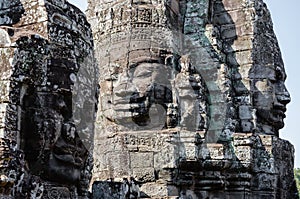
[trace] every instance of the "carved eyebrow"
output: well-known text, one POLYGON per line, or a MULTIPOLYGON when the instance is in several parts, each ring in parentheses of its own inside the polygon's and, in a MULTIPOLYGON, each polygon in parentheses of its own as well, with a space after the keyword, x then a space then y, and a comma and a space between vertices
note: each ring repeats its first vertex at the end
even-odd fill
POLYGON ((161 63, 161 61, 157 59, 150 59, 152 58, 148 59, 141 60, 137 62, 133 63, 129 65, 129 69, 135 68, 139 65, 143 63, 161 63))
POLYGON ((153 72, 153 68, 148 66, 147 67, 143 67, 141 71, 141 69, 133 71, 135 72, 133 73, 138 73, 138 74, 146 72, 153 72))
POLYGON ((285 73, 284 69, 278 66, 275 68, 275 71, 276 79, 285 81, 287 77, 286 73, 285 73))

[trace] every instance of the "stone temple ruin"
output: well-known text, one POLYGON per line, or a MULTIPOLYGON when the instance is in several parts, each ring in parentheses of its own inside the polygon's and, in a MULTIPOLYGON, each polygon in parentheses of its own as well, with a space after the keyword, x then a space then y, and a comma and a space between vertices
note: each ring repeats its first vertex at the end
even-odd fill
POLYGON ((287 141, 280 139, 279 131, 284 125, 286 106, 290 101, 290 96, 284 84, 286 77, 284 66, 269 12, 263 0, 89 0, 86 15, 65 0, 0 0, 0 93, 0 153, 0 198, 17 198, 52 199, 61 198, 82 199, 86 198, 101 199, 167 198, 174 199, 297 199, 298 195, 293 175, 294 157, 294 147, 287 141))

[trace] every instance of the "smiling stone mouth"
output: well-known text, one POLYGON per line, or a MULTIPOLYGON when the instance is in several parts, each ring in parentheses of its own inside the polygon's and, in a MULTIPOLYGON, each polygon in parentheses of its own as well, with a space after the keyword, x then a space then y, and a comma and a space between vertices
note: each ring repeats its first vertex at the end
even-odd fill
POLYGON ((146 126, 152 123, 157 120, 154 118, 159 118, 158 113, 152 112, 151 111, 152 115, 150 117, 150 110, 152 106, 156 104, 160 104, 166 112, 166 103, 170 103, 172 100, 172 95, 170 90, 167 90, 164 86, 164 91, 158 90, 158 85, 150 85, 144 94, 136 91, 131 93, 130 96, 123 94, 121 97, 120 95, 115 98, 113 102, 114 110, 114 115, 112 120, 124 125, 129 124, 127 123, 133 122, 139 126, 146 126), (163 93, 160 96, 159 93, 163 93), (153 116, 154 113, 157 116, 153 116))
POLYGON ((281 110, 277 110, 276 112, 275 110, 275 114, 284 118, 286 117, 285 112, 281 110))
POLYGON ((286 117, 285 113, 286 111, 286 107, 282 106, 275 106, 273 112, 274 115, 279 116, 285 118, 286 117))

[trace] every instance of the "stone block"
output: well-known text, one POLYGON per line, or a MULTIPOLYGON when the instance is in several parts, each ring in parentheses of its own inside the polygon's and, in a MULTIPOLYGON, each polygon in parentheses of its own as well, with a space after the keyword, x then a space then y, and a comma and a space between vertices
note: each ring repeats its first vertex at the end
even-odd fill
POLYGON ((242 105, 240 106, 239 107, 239 118, 242 120, 249 120, 253 119, 253 111, 251 106, 248 106, 242 105))
POLYGON ((168 143, 168 145, 161 147, 158 152, 154 154, 154 168, 160 170, 158 169, 172 168, 176 168, 176 161, 182 157, 180 150, 182 149, 176 147, 176 145, 169 145, 168 143))
POLYGON ((166 184, 160 183, 145 183, 147 184, 143 184, 140 188, 141 195, 150 196, 154 198, 156 198, 168 196, 168 186, 166 184))
POLYGON ((155 176, 155 172, 153 167, 149 167, 149 168, 144 167, 142 168, 133 168, 132 171, 132 176, 138 181, 143 183, 150 182, 154 182, 156 180, 155 176))
POLYGON ((130 153, 130 162, 131 168, 144 168, 153 167, 153 163, 154 159, 153 153, 149 152, 150 153, 130 153))
POLYGON ((253 152, 251 147, 249 146, 236 146, 234 150, 234 153, 238 160, 241 161, 252 161, 253 157, 253 152))
POLYGON ((105 167, 111 171, 111 175, 116 176, 120 176, 120 178, 130 176, 131 172, 130 167, 130 158, 129 153, 125 151, 126 152, 121 151, 123 152, 117 152, 119 153, 112 152, 106 155, 106 161, 108 165, 105 167), (110 170, 110 168, 115 168, 112 170, 110 170))
POLYGON ((202 145, 200 149, 200 158, 207 159, 217 160, 221 160, 224 159, 224 149, 222 144, 212 143, 207 143, 209 144, 202 145))

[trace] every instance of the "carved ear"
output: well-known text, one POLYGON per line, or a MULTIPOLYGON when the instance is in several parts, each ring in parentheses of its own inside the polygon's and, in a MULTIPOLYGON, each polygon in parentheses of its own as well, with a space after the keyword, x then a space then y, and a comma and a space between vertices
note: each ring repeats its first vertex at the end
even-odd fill
POLYGON ((167 66, 172 65, 173 65, 173 61, 174 57, 173 55, 168 55, 167 57, 166 55, 165 61, 165 65, 169 65, 167 66))

